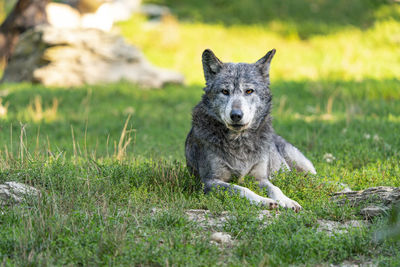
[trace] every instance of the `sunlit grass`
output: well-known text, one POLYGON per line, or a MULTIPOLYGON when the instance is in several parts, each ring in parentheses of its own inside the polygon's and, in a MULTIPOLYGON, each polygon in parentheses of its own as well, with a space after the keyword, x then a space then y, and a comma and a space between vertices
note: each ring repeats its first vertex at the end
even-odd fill
POLYGON ((158 27, 146 23, 136 16, 130 20, 119 25, 124 36, 131 42, 139 46, 154 64, 175 69, 184 73, 189 83, 203 84, 201 61, 201 53, 206 48, 211 48, 221 60, 229 62, 253 62, 262 57, 269 49, 276 48, 277 52, 272 64, 271 75, 273 80, 337 80, 360 81, 364 79, 391 79, 399 77, 400 69, 400 22, 390 18, 386 20, 380 20, 367 30, 363 30, 350 26, 331 34, 325 35, 316 35, 304 40, 295 35, 283 35, 264 25, 254 25, 250 26, 242 25, 225 26, 221 24, 212 25, 201 23, 179 23, 172 17, 165 19, 158 27))

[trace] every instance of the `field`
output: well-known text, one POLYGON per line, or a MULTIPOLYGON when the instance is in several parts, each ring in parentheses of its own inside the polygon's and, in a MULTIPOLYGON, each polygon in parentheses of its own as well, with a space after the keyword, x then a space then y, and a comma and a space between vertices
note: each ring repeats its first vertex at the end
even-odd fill
MULTIPOLYGON (((400 266, 400 241, 394 239, 376 240, 375 234, 386 227, 388 218, 378 218, 369 225, 353 231, 332 235, 316 231, 317 219, 344 221, 361 218, 357 209, 337 206, 329 200, 332 193, 341 189, 335 182, 345 183, 355 190, 381 185, 400 186, 400 39, 400 4, 390 1, 299 1, 289 7, 278 1, 193 1, 166 0, 157 2, 170 6, 174 16, 167 17, 157 27, 138 15, 117 25, 117 30, 130 42, 140 47, 153 64, 183 72, 186 78, 186 86, 170 85, 161 90, 146 90, 125 82, 76 88, 51 88, 29 84, 0 84, 0 183, 11 181, 25 182, 43 191, 42 197, 31 206, 2 207, 0 214, 0 256, 5 266, 65 265, 194 265, 252 265, 268 266, 340 264, 346 260, 355 263, 370 262, 385 266, 400 266), (274 95, 273 124, 276 132, 295 145, 314 163, 318 174, 305 177, 297 172, 278 173, 273 182, 305 208, 298 214, 285 210, 266 228, 256 216, 261 208, 237 197, 220 194, 203 195, 201 187, 186 171, 184 153, 184 142, 191 125, 191 110, 200 99, 204 82, 200 58, 204 48, 211 48, 222 61, 254 62, 271 49, 277 49, 271 68, 271 89, 274 95), (208 209, 215 215, 228 210, 232 216, 220 229, 203 228, 188 219, 184 212, 189 209, 208 209), (234 240, 233 246, 221 246, 210 243, 210 235, 217 230, 231 234, 234 240), (327 160, 327 154, 331 154, 332 161, 327 160)), ((252 177, 247 177, 244 184, 256 190, 252 177)))

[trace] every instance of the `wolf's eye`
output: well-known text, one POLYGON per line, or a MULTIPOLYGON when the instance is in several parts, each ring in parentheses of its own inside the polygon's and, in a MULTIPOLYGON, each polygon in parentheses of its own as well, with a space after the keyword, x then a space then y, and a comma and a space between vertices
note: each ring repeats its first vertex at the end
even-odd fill
POLYGON ((222 92, 221 93, 225 95, 229 95, 229 91, 225 89, 224 89, 220 91, 222 92))
POLYGON ((252 89, 248 89, 244 92, 248 95, 249 95, 253 93, 255 91, 252 89))

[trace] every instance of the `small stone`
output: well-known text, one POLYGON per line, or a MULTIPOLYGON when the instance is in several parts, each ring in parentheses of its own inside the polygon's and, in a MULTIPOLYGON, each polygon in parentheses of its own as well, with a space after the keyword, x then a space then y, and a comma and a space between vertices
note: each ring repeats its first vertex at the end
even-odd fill
POLYGON ((220 244, 230 244, 232 243, 232 239, 231 235, 221 232, 216 232, 211 235, 211 240, 216 242, 220 244))
MULTIPOLYGON (((205 228, 210 228, 214 229, 223 227, 228 220, 233 219, 233 215, 232 215, 227 211, 223 211, 218 214, 212 214, 209 210, 197 209, 190 209, 185 212, 189 220, 197 223, 200 227, 205 228)), ((268 210, 261 210, 258 214, 258 219, 263 221, 263 225, 266 226, 271 222, 273 218, 279 215, 279 213, 272 213, 268 210)))
POLYGON ((350 228, 359 228, 364 226, 365 224, 364 222, 356 220, 352 220, 344 222, 333 221, 329 220, 317 220, 318 225, 317 230, 319 232, 325 232, 330 236, 336 233, 347 233, 350 228))
MULTIPOLYGON (((347 260, 341 263, 337 264, 331 264, 328 266, 333 267, 374 267, 379 265, 370 260, 366 259, 361 259, 363 260, 347 260)), ((320 265, 323 266, 325 265, 320 265)))
POLYGON ((271 212, 268 210, 262 210, 259 212, 258 219, 261 220, 265 218, 272 218, 271 212))
POLYGON ((10 181, 12 182, 4 182, 6 183, 0 185, 0 206, 8 205, 9 204, 17 204, 21 203, 25 200, 30 200, 28 199, 36 198, 40 196, 40 191, 33 187, 21 183, 10 181))
POLYGON ((340 191, 338 192, 340 193, 347 193, 352 191, 349 187, 345 187, 340 191))
POLYGON ((381 139, 378 134, 376 134, 373 136, 373 140, 376 142, 379 142, 381 139))
POLYGON ((330 153, 325 153, 327 154, 324 154, 323 158, 327 163, 331 163, 335 160, 337 159, 330 153))
POLYGON ((189 220, 197 223, 200 227, 205 228, 219 228, 223 226, 229 218, 230 217, 227 211, 220 212, 222 213, 220 214, 212 214, 209 210, 197 209, 190 209, 185 212, 187 215, 189 220))
POLYGON ((158 212, 161 210, 155 207, 152 208, 151 208, 150 212, 153 214, 158 212))
POLYGON ((346 184, 345 183, 341 183, 339 182, 338 184, 342 190, 340 192, 344 193, 352 191, 350 187, 346 184))

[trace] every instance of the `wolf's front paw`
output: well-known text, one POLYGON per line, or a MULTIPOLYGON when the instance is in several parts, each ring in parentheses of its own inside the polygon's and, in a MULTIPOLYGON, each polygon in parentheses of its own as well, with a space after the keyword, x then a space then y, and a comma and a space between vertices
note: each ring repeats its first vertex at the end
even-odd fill
POLYGON ((277 209, 279 205, 278 204, 277 202, 270 198, 263 198, 260 202, 261 205, 265 206, 270 209, 277 209))
POLYGON ((284 198, 277 200, 278 204, 284 208, 291 209, 295 211, 296 213, 300 211, 302 209, 301 205, 297 202, 286 197, 287 198, 284 198))

